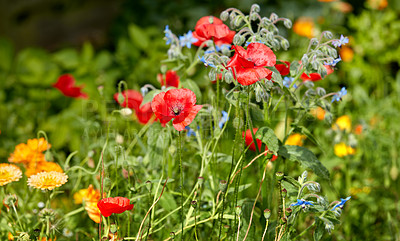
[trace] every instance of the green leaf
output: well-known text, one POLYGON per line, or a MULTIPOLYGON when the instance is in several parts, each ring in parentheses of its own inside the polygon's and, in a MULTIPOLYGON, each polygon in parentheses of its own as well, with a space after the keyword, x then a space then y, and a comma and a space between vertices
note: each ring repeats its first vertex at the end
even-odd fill
POLYGON ((53 54, 53 57, 54 61, 58 63, 62 68, 70 70, 71 69, 77 68, 79 64, 79 57, 77 51, 74 49, 63 49, 53 54))
POLYGON ((314 136, 306 127, 302 126, 295 126, 297 127, 293 127, 295 128, 295 132, 298 132, 304 135, 315 144, 319 147, 320 150, 323 150, 321 145, 320 143, 314 136))
POLYGON ((276 155, 279 149, 279 141, 277 137, 272 129, 268 127, 263 127, 259 129, 258 130, 255 135, 257 139, 260 139, 268 148, 271 151, 276 155))
POLYGON ((130 24, 128 28, 129 36, 132 41, 134 44, 136 46, 143 50, 145 50, 147 47, 148 49, 149 42, 149 38, 144 30, 133 24, 130 24))
POLYGON ((156 95, 162 92, 161 90, 155 89, 157 90, 153 90, 149 92, 145 95, 141 104, 141 106, 142 106, 147 103, 151 102, 155 96, 156 95))
POLYGON ((324 179, 328 180, 329 178, 329 172, 316 157, 313 152, 312 152, 306 148, 298 146, 294 146, 284 145, 279 148, 279 150, 278 155, 282 156, 287 159, 291 161, 296 161, 300 163, 303 167, 311 169, 315 174, 324 179))
POLYGON ((198 102, 202 100, 202 94, 197 84, 197 83, 190 79, 186 79, 188 80, 182 82, 182 83, 183 88, 186 88, 191 90, 195 93, 197 101, 198 102))
POLYGON ((316 221, 316 226, 313 237, 314 239, 314 241, 319 241, 322 237, 325 231, 324 224, 320 219, 316 218, 315 223, 316 221))

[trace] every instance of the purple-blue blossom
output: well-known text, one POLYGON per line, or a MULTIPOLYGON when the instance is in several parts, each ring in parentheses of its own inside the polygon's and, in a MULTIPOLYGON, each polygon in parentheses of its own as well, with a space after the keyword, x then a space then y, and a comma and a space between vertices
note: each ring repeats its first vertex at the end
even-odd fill
POLYGON ((165 27, 164 34, 165 32, 165 37, 167 41, 166 43, 167 45, 171 43, 173 39, 172 35, 173 35, 171 31, 172 30, 170 30, 168 25, 166 25, 165 27))
POLYGON ((345 87, 342 87, 342 89, 334 95, 333 94, 332 103, 335 101, 338 101, 339 102, 342 98, 344 96, 347 94, 347 91, 345 87))
POLYGON ((306 205, 315 205, 311 202, 309 202, 303 199, 297 199, 297 202, 290 205, 291 206, 302 206, 302 208, 305 208, 306 205))
POLYGON ((206 67, 209 66, 215 68, 217 67, 212 63, 213 62, 208 61, 203 57, 205 56, 200 57, 199 55, 198 58, 199 58, 201 62, 203 62, 206 67))
POLYGON ((341 47, 343 45, 347 44, 349 41, 348 37, 343 37, 345 36, 341 35, 340 39, 336 39, 332 41, 332 45, 335 47, 341 47))
POLYGON ((183 47, 186 46, 187 48, 191 48, 192 43, 194 43, 198 41, 198 39, 194 38, 192 34, 192 31, 190 30, 189 29, 188 33, 184 34, 183 36, 179 36, 180 45, 183 47))
POLYGON ((185 128, 187 131, 187 137, 189 137, 193 135, 193 136, 197 136, 196 135, 195 131, 188 126, 185 127, 185 128))
POLYGON ((341 198, 341 199, 340 203, 336 204, 333 208, 332 211, 334 211, 337 207, 338 209, 338 207, 342 209, 344 205, 347 201, 351 199, 351 196, 348 197, 344 199, 341 198))
POLYGON ((219 128, 222 129, 224 125, 229 119, 228 113, 224 111, 222 111, 222 116, 218 124, 219 128))
MULTIPOLYGON (((288 88, 289 88, 292 83, 294 79, 295 78, 289 77, 284 77, 283 81, 283 85, 288 88)), ((294 84, 294 88, 297 88, 297 86, 298 85, 294 84)))
POLYGON ((339 62, 342 60, 340 56, 338 56, 340 57, 331 61, 333 62, 324 62, 324 65, 329 65, 334 66, 339 62))

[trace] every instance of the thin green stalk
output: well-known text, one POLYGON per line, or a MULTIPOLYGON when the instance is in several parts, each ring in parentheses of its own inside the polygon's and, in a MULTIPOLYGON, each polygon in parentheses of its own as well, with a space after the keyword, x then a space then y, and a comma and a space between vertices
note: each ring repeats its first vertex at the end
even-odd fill
POLYGON ((267 231, 269 223, 269 219, 266 220, 266 225, 263 233, 262 240, 260 241, 263 241, 265 237, 265 235, 267 231))
POLYGON ((197 232, 197 216, 196 218, 197 214, 197 207, 196 205, 195 211, 195 215, 194 219, 195 221, 195 228, 194 233, 195 231, 195 237, 196 241, 198 241, 197 232))
POLYGON ((181 229, 182 233, 181 236, 181 240, 183 241, 183 237, 184 233, 183 229, 184 227, 184 213, 183 202, 184 197, 183 186, 183 171, 181 154, 182 152, 182 148, 181 144, 182 140, 182 136, 180 132, 178 134, 178 154, 180 171, 181 187, 181 229))
POLYGON ((14 212, 15 212, 18 223, 21 229, 22 232, 24 230, 22 225, 17 211, 14 203, 12 203, 12 205, 14 212))

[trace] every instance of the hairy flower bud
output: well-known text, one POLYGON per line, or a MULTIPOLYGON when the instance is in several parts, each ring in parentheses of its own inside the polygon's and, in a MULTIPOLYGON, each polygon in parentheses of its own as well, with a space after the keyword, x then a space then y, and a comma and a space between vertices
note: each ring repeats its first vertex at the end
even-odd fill
POLYGON ((229 13, 227 11, 223 11, 222 13, 221 11, 220 18, 222 21, 226 21, 229 17, 229 13))
POLYGON ((306 54, 304 54, 301 59, 303 66, 307 66, 309 62, 308 55, 306 54))
POLYGON ((284 39, 281 40, 281 45, 284 50, 287 50, 288 49, 290 45, 288 40, 284 39))
POLYGON ((233 44, 236 45, 241 45, 243 44, 245 40, 243 36, 239 34, 236 34, 233 39, 233 44))
POLYGON ((284 26, 289 29, 292 27, 292 21, 289 19, 285 19, 284 22, 284 26))
POLYGON ((278 19, 278 15, 275 13, 271 13, 270 17, 270 21, 273 22, 274 22, 278 19))
POLYGON ((260 6, 257 4, 253 4, 251 7, 250 13, 251 12, 260 12, 260 6))

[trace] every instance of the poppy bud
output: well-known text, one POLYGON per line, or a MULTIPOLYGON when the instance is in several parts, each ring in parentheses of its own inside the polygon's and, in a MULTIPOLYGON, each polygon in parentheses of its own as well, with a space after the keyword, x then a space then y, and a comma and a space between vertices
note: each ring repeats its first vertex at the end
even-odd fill
POLYGON ((284 187, 282 190, 282 197, 285 198, 287 197, 287 191, 284 187))
POLYGON ((219 188, 222 193, 225 193, 227 189, 227 181, 223 180, 221 180, 219 184, 219 188))
POLYGON ((264 212, 264 216, 266 220, 270 220, 269 219, 271 216, 271 210, 267 209, 265 209, 264 212))
POLYGON ((235 212, 237 216, 240 216, 242 212, 242 206, 236 206, 235 208, 235 212))
POLYGON ((284 176, 284 173, 282 172, 277 172, 276 175, 278 181, 279 181, 283 180, 284 176))
POLYGON ((197 202, 198 201, 195 200, 191 201, 191 204, 193 208, 196 208, 197 206, 197 202))
POLYGON ((120 110, 120 114, 124 117, 128 117, 132 115, 132 113, 133 113, 131 109, 127 108, 124 108, 120 110))
POLYGON ((117 96, 118 102, 119 103, 123 103, 125 101, 125 97, 120 93, 118 93, 118 98, 117 96))

